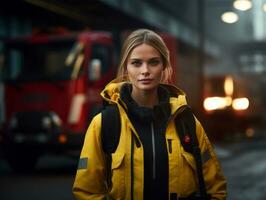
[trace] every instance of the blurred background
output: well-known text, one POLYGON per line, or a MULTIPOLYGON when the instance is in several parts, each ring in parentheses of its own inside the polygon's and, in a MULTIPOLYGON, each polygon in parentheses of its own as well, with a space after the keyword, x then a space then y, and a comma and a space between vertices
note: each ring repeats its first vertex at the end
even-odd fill
POLYGON ((189 104, 204 126, 209 137, 213 143, 228 181, 228 199, 252 199, 261 200, 266 198, 266 160, 265 156, 266 150, 266 104, 266 95, 264 90, 266 83, 266 0, 90 0, 9 0, 1 4, 0 11, 0 186, 0 199, 5 200, 26 199, 26 200, 45 199, 69 200, 73 199, 71 191, 84 134, 91 118, 101 109, 102 103, 99 93, 103 88, 116 74, 122 42, 129 32, 138 28, 151 28, 162 36, 170 50, 171 62, 174 70, 173 83, 185 91, 189 104))

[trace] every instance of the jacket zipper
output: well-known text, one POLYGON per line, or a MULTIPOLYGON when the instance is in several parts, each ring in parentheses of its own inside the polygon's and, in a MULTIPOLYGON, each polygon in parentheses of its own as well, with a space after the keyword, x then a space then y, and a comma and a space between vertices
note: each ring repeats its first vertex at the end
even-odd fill
POLYGON ((156 177, 156 160, 155 145, 155 141, 154 130, 153 121, 151 124, 152 141, 152 145, 153 157, 153 162, 152 160, 153 164, 152 164, 153 166, 153 179, 157 178, 156 177))

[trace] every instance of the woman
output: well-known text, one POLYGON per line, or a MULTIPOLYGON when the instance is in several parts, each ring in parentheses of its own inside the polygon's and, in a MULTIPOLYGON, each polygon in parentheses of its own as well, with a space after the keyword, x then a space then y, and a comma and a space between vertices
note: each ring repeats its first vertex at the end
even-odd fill
MULTIPOLYGON (((125 41, 122 49, 120 66, 116 80, 108 84, 101 94, 104 100, 118 107, 121 120, 121 132, 118 136, 110 131, 110 140, 113 144, 107 153, 102 141, 101 130, 101 113, 94 117, 87 131, 81 155, 79 166, 73 188, 76 199, 105 199, 108 195, 108 199, 134 199, 138 200, 157 199, 163 200, 170 199, 193 199, 192 196, 199 191, 196 172, 196 164, 191 155, 184 151, 176 132, 174 118, 182 112, 181 107, 186 106, 185 94, 173 85, 168 85, 171 75, 171 68, 168 50, 160 36, 151 30, 141 29, 131 33, 125 41)), ((207 193, 214 199, 226 199, 226 183, 213 149, 199 121, 195 117, 196 123, 196 132, 202 154, 208 155, 202 166, 207 193)))

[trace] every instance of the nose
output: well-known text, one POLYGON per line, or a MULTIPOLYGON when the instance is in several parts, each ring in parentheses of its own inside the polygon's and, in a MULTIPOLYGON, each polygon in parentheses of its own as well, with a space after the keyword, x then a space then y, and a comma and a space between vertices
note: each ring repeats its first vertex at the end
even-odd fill
POLYGON ((143 63, 141 69, 141 74, 146 76, 149 75, 149 69, 147 63, 143 63))

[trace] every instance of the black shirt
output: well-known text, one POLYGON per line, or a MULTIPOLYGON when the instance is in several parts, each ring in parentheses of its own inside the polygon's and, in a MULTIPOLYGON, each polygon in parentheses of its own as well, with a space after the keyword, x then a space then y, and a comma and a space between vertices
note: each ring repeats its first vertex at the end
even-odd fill
POLYGON ((137 132, 140 138, 144 151, 144 200, 152 199, 156 199, 160 200, 164 199, 168 199, 168 154, 165 136, 167 122, 170 115, 169 94, 167 90, 162 87, 158 87, 159 104, 151 108, 138 106, 138 104, 133 100, 131 96, 132 86, 128 84, 124 84, 121 90, 121 99, 126 103, 128 110, 128 115, 130 120, 137 132))

